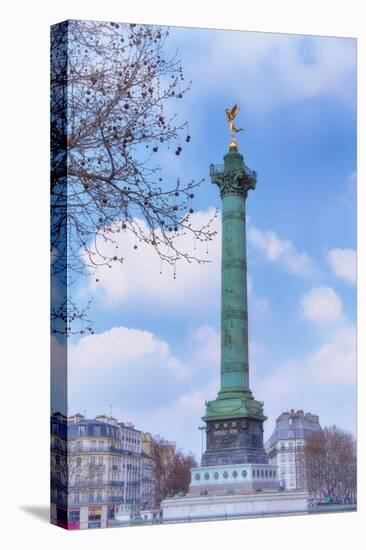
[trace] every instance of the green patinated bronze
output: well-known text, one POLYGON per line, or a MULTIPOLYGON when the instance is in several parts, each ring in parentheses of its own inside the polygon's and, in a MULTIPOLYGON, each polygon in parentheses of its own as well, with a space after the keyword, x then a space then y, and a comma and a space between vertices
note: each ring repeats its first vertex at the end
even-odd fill
POLYGON ((206 413, 202 420, 207 421, 246 417, 265 420, 262 403, 255 400, 249 387, 248 324, 247 291, 246 236, 245 202, 248 191, 255 188, 256 182, 256 173, 245 166, 243 156, 239 153, 235 139, 230 144, 229 151, 224 157, 224 165, 210 165, 210 175, 213 183, 218 185, 222 201, 222 259, 221 268, 222 272, 221 289, 221 379, 220 390, 215 400, 206 402, 206 413))

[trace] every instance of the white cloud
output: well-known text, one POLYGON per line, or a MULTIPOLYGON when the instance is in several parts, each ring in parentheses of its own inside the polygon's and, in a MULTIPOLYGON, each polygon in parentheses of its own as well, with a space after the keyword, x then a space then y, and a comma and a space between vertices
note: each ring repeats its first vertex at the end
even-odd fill
POLYGON ((356 252, 354 249, 346 248, 334 248, 328 252, 327 257, 328 262, 332 270, 336 276, 341 278, 351 283, 356 283, 357 272, 356 267, 356 252))
POLYGON ((301 298, 301 313, 303 317, 311 321, 323 323, 343 321, 344 317, 342 310, 342 303, 340 299, 331 287, 320 286, 320 287, 313 288, 301 298))
POLYGON ((199 85, 198 95, 206 93, 208 87, 211 93, 221 91, 228 97, 248 107, 251 111, 264 112, 273 106, 317 96, 330 95, 344 101, 353 100, 355 95, 355 81, 356 55, 355 40, 349 39, 248 32, 208 31, 201 33, 191 31, 194 36, 194 51, 191 46, 184 48, 184 38, 187 43, 187 36, 182 30, 179 34, 183 42, 179 45, 187 66, 186 75, 199 85))
POLYGON ((199 389, 194 389, 184 392, 176 399, 170 401, 146 413, 142 412, 138 412, 136 416, 136 424, 145 430, 155 434, 159 433, 168 439, 176 442, 178 447, 184 447, 185 451, 191 450, 195 453, 198 460, 200 460, 201 454, 201 441, 202 435, 197 428, 203 424, 201 419, 205 411, 205 402, 206 400, 215 398, 218 390, 219 380, 216 378, 199 389))
MULTIPOLYGON (((209 304, 213 296, 220 296, 220 250, 221 244, 220 217, 212 221, 212 229, 218 232, 217 236, 208 244, 208 254, 204 244, 194 241, 192 234, 181 235, 179 245, 180 249, 186 251, 208 263, 200 263, 193 261, 189 263, 182 259, 176 263, 176 279, 173 278, 173 267, 164 262, 161 267, 161 262, 153 247, 142 242, 138 243, 138 250, 134 250, 135 238, 129 231, 118 233, 116 240, 119 254, 123 256, 125 262, 113 264, 113 268, 103 267, 99 270, 98 278, 100 282, 96 283, 93 279, 87 292, 92 291, 105 307, 114 307, 128 300, 137 302, 148 301, 158 303, 160 307, 172 307, 179 306, 184 309, 192 310, 209 304)), ((194 213, 191 217, 191 222, 196 228, 208 223, 216 211, 211 208, 206 211, 194 213)), ((114 255, 114 244, 110 251, 108 245, 101 244, 99 248, 102 253, 114 255)), ((139 222, 142 226, 145 222, 139 222)))
POLYGON ((321 348, 310 355, 307 360, 312 379, 316 382, 327 384, 353 384, 356 380, 356 366, 357 362, 356 351, 356 329, 353 325, 336 331, 330 341, 321 346, 321 348))
POLYGON ((294 357, 273 368, 271 374, 262 376, 260 370, 256 369, 253 389, 257 398, 265 400, 265 412, 270 418, 266 428, 266 436, 269 436, 277 416, 283 411, 291 408, 307 410, 320 415, 320 420, 324 425, 335 423, 347 429, 355 430, 354 421, 356 412, 356 369, 357 365, 356 342, 356 327, 349 323, 342 311, 342 303, 332 289, 325 287, 319 287, 311 290, 302 300, 302 312, 307 319, 320 323, 325 332, 319 333, 323 341, 311 351, 299 357, 294 357))
POLYGON ((276 417, 282 412, 292 408, 304 410, 319 414, 322 425, 336 424, 347 429, 355 430, 356 400, 356 368, 357 364, 356 349, 356 330, 355 326, 347 325, 336 331, 317 348, 303 357, 291 359, 275 368, 269 376, 260 377, 260 370, 256 369, 254 383, 252 388, 257 399, 264 400, 265 406, 265 414, 270 418, 266 424, 266 438, 274 427, 276 417))
POLYGON ((264 252, 266 259, 271 262, 278 262, 287 272, 301 276, 309 276, 315 272, 315 267, 313 262, 306 252, 298 252, 290 241, 279 238, 277 234, 273 231, 262 231, 253 226, 249 226, 247 234, 249 243, 256 248, 264 252))
POLYGON ((171 371, 173 375, 185 378, 186 371, 170 353, 169 346, 166 342, 156 338, 150 331, 121 327, 115 327, 107 331, 97 334, 86 336, 80 339, 78 343, 70 346, 71 360, 73 364, 77 365, 77 369, 85 369, 89 370, 94 368, 105 369, 128 369, 132 364, 134 369, 136 365, 143 365, 143 361, 147 359, 157 361, 163 366, 161 367, 171 371))
MULTIPOLYGON (((81 289, 80 293, 94 294, 100 304, 107 308, 119 307, 123 303, 133 303, 135 308, 140 304, 158 304, 159 308, 179 308, 180 313, 200 311, 204 309, 216 310, 219 316, 220 299, 221 219, 219 215, 212 223, 212 229, 218 233, 208 245, 208 254, 203 243, 194 243, 192 235, 181 235, 179 246, 190 253, 209 262, 205 263, 178 261, 176 268, 176 279, 173 278, 173 267, 163 263, 161 275, 161 261, 152 247, 144 243, 138 243, 138 250, 134 249, 135 237, 129 233, 117 233, 117 244, 119 253, 125 258, 123 263, 116 262, 111 269, 107 267, 100 268, 98 276, 99 282, 92 279, 88 287, 81 289)), ((248 279, 248 292, 251 314, 260 320, 268 318, 271 306, 267 298, 256 296, 250 276, 248 279)), ((192 223, 197 227, 204 225, 212 218, 215 210, 211 208, 206 211, 198 211, 192 215, 192 223)), ((100 244, 99 249, 102 254, 113 254, 108 245, 100 244)), ((286 261, 295 264, 297 254, 286 252, 286 261)))
POLYGON ((108 411, 109 404, 113 404, 113 413, 123 420, 134 422, 139 429, 160 434, 169 439, 176 440, 177 444, 198 453, 200 438, 197 428, 201 421, 206 399, 214 398, 219 388, 220 342, 219 333, 206 324, 189 333, 189 349, 185 359, 175 356, 168 343, 158 338, 151 332, 123 327, 117 327, 101 333, 83 337, 75 344, 70 345, 68 379, 69 413, 86 410, 87 416, 92 416, 108 411))
MULTIPOLYGON (((122 327, 117 327, 99 334, 85 336, 75 344, 70 345, 69 354, 69 413, 86 410, 87 416, 92 416, 108 411, 109 404, 113 404, 113 414, 122 420, 131 421, 140 429, 161 435, 176 442, 187 450, 192 449, 199 457, 201 449, 201 435, 197 428, 202 424, 201 419, 205 409, 205 401, 215 398, 220 386, 220 333, 208 325, 202 325, 187 333, 187 352, 178 357, 172 351, 168 343, 158 338, 150 332, 122 327)), ((249 342, 251 363, 266 356, 263 346, 257 342, 249 342)))
POLYGON ((121 403, 130 411, 137 407, 146 407, 146 402, 153 406, 164 398, 164 392, 169 391, 174 395, 180 394, 181 390, 189 381, 191 374, 189 370, 172 352, 167 342, 160 339, 148 331, 119 327, 115 327, 110 330, 97 334, 85 336, 76 343, 69 346, 69 377, 68 382, 70 405, 71 409, 78 410, 92 406, 98 412, 110 403, 121 403))

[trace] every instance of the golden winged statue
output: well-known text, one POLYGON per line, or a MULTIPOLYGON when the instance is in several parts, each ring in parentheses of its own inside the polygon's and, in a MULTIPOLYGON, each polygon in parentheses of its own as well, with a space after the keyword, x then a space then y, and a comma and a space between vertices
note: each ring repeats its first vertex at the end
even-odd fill
POLYGON ((240 109, 238 107, 236 103, 230 110, 226 108, 225 111, 227 119, 229 126, 229 128, 232 138, 234 138, 234 133, 237 133, 245 130, 242 128, 236 128, 234 122, 234 120, 238 113, 240 109))

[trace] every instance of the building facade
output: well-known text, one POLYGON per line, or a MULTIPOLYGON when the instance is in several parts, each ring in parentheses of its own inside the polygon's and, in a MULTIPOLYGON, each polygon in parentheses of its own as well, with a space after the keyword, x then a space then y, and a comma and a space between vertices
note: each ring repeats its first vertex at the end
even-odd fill
POLYGON ((142 454, 142 432, 138 430, 130 423, 124 423, 111 416, 98 416, 94 419, 86 419, 83 415, 77 414, 67 418, 57 413, 51 417, 51 521, 69 529, 79 529, 105 527, 120 513, 139 514, 140 510, 152 507, 153 503, 146 479, 147 473, 154 475, 153 461, 142 454))
POLYGON ((145 511, 148 510, 153 510, 155 507, 155 463, 153 459, 142 451, 141 481, 141 510, 145 511))
POLYGON ((51 508, 50 514, 51 516, 51 522, 66 529, 68 524, 67 503, 68 488, 67 469, 67 417, 58 412, 51 416, 50 437, 51 452, 50 459, 50 470, 51 476, 50 480, 51 484, 50 488, 51 508))
POLYGON ((276 426, 270 438, 266 443, 266 448, 269 458, 270 465, 278 466, 278 477, 285 489, 307 489, 304 449, 306 438, 313 433, 320 430, 319 416, 299 410, 296 413, 293 409, 289 412, 285 411, 276 419, 276 426))

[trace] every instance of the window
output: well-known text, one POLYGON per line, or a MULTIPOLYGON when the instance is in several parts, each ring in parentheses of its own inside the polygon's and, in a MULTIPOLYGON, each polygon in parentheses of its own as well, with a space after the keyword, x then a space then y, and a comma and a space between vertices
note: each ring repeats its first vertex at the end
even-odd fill
POLYGON ((78 433, 79 437, 85 436, 85 425, 82 425, 78 427, 78 433))
POLYGON ((69 522, 79 522, 80 520, 80 510, 78 509, 74 509, 76 510, 70 510, 69 513, 69 522))
POLYGON ((76 492, 74 496, 74 501, 75 503, 79 503, 80 499, 80 493, 78 492, 76 492))
POLYGON ((100 426, 95 425, 94 428, 94 436, 100 436, 100 426))
POLYGON ((88 523, 88 528, 100 528, 101 526, 101 514, 102 510, 101 507, 92 507, 94 508, 89 508, 88 523))
POLYGON ((104 441, 100 441, 98 442, 99 450, 103 450, 104 445, 104 441))
POLYGON ((91 440, 91 449, 92 451, 96 451, 97 449, 97 441, 95 440, 91 440))
POLYGON ((82 461, 81 457, 77 457, 76 461, 76 465, 77 467, 81 467, 82 461))
POLYGON ((102 466, 103 464, 103 456, 99 456, 99 460, 98 463, 99 461, 99 466, 102 466))
POLYGON ((77 452, 81 452, 83 448, 83 443, 82 441, 78 441, 77 446, 77 452))

